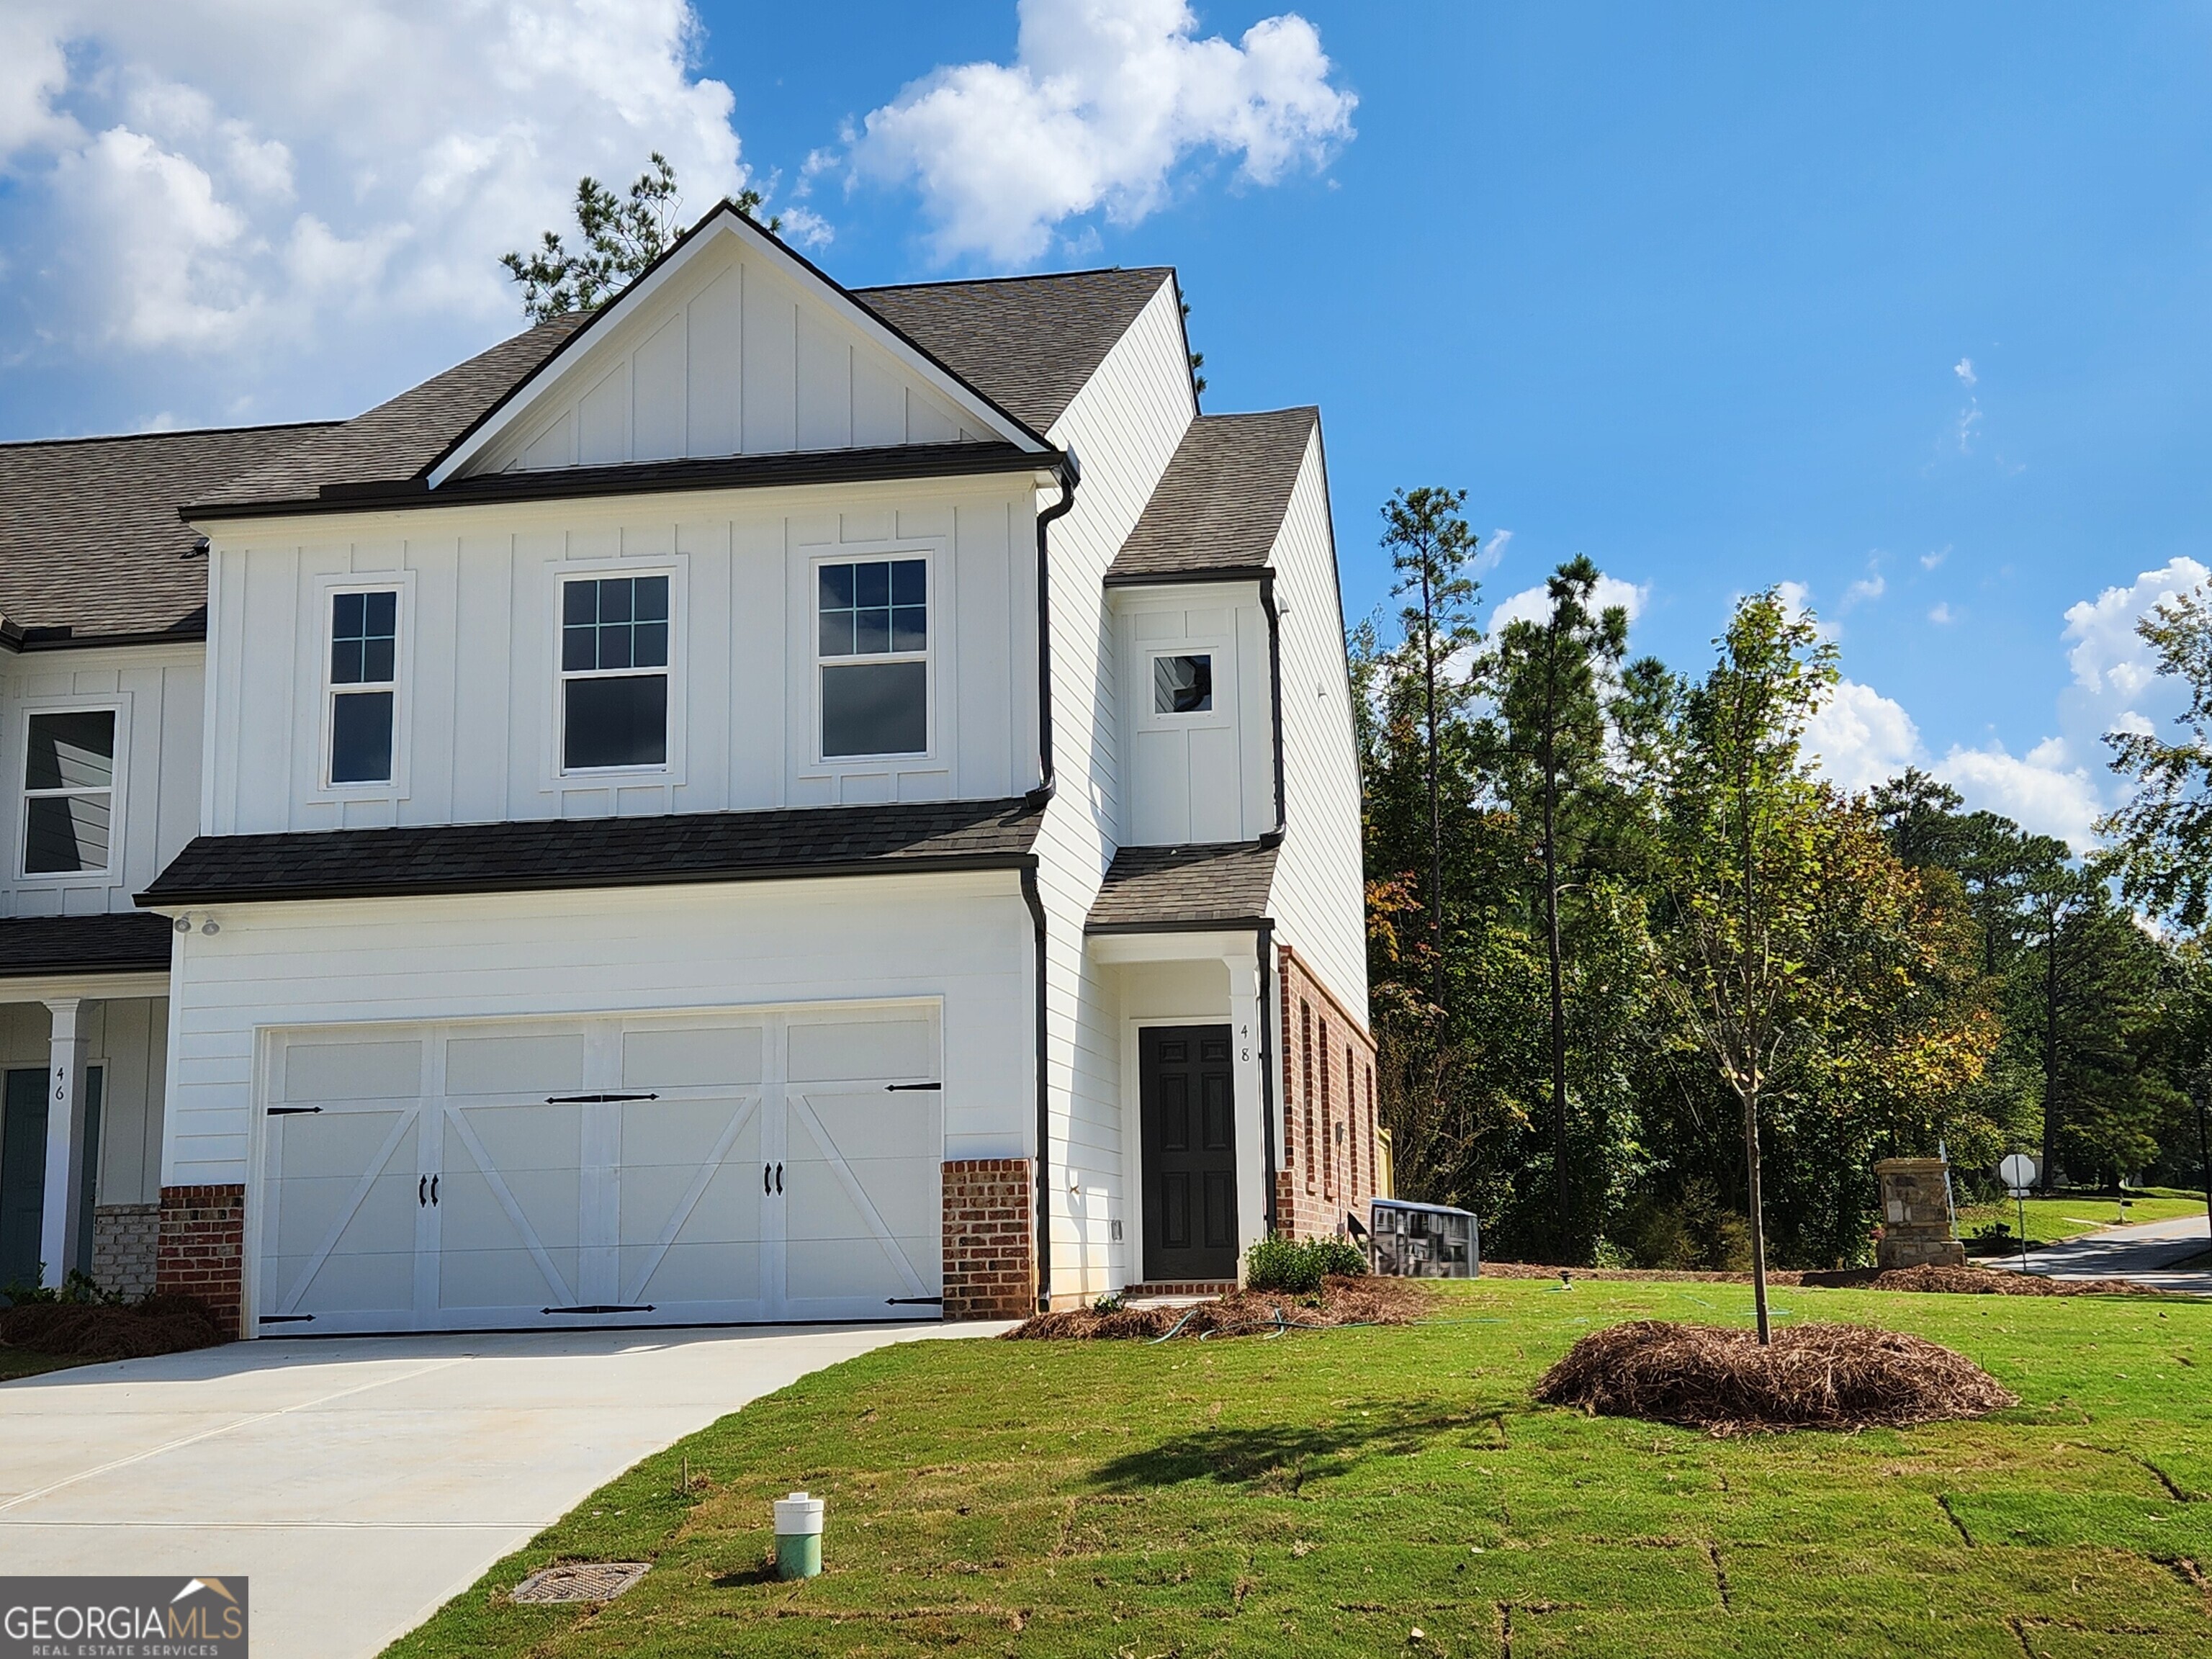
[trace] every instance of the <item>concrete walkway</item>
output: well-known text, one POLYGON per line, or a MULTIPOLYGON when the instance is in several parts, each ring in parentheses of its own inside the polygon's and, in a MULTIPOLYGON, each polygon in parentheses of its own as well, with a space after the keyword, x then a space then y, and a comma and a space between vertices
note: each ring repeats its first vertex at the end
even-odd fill
POLYGON ((8 1574, 171 1574, 249 1577, 253 1650, 277 1659, 367 1659, 601 1485, 647 1455, 808 1372, 890 1343, 931 1337, 993 1335, 1002 1325, 923 1325, 273 1340, 58 1372, 0 1386, 0 1560, 8 1574))
MULTIPOLYGON (((2172 1271, 2172 1265, 2212 1250, 2206 1217, 2199 1216, 2110 1228, 2029 1251, 2027 1271, 2063 1279, 2126 1279, 2158 1288, 2212 1295, 2212 1270, 2172 1271)), ((1987 1265, 2021 1271, 2019 1255, 1987 1259, 1987 1265)))

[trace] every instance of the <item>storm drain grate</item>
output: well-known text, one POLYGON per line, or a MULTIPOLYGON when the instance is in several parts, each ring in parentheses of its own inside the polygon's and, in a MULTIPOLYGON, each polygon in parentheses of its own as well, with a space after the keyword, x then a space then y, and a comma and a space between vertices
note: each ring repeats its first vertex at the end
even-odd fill
POLYGON ((528 1577, 511 1592, 511 1601, 519 1603, 603 1602, 621 1595, 639 1583, 650 1569, 650 1563, 577 1563, 549 1567, 528 1577))

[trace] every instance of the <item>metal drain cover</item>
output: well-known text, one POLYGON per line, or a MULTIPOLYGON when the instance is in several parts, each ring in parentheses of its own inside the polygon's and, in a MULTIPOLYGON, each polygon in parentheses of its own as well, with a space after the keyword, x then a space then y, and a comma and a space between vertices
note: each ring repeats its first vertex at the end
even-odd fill
POLYGON ((511 1594, 510 1600, 518 1603, 604 1602, 616 1598, 636 1585, 651 1568, 648 1563, 573 1563, 550 1567, 527 1577, 511 1594))

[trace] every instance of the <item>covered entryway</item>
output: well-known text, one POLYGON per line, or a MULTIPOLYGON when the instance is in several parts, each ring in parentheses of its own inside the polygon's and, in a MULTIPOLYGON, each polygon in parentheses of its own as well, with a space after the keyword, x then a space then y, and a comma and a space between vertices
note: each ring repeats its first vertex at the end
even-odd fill
POLYGON ((1236 1277, 1238 1253, 1234 1085, 1231 1028, 1225 1025, 1146 1027, 1139 1031, 1139 1086, 1144 1194, 1144 1279, 1148 1282, 1229 1279, 1236 1277))
POLYGON ((933 1002, 748 1012, 329 1028, 271 1034, 266 1052, 254 1305, 260 1334, 908 1318, 931 1314, 941 1292, 943 1121, 939 1008, 933 1002))

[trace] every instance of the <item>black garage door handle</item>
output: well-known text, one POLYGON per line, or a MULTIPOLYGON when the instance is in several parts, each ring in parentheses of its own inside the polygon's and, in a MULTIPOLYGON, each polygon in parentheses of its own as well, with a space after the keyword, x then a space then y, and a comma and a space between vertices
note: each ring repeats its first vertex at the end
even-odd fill
POLYGON ((427 1206, 428 1200, 427 1194, 428 1178, 426 1175, 418 1178, 418 1206, 427 1206))

